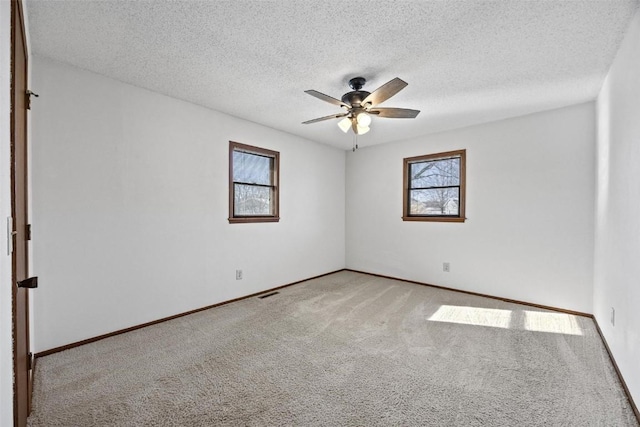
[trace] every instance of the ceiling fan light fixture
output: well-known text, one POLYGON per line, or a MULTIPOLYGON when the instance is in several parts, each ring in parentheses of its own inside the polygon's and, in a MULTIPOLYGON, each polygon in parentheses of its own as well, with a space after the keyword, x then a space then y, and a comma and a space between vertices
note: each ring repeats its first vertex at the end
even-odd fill
POLYGON ((358 124, 356 127, 358 136, 359 135, 361 135, 365 134, 370 131, 370 128, 367 126, 362 126, 358 124))
POLYGON ((345 117, 345 118, 338 122, 338 125, 341 130, 345 133, 347 133, 352 126, 351 120, 349 117, 345 117))
POLYGON ((367 113, 363 112, 361 112, 356 116, 357 124, 362 127, 368 127, 371 123, 371 118, 367 113))

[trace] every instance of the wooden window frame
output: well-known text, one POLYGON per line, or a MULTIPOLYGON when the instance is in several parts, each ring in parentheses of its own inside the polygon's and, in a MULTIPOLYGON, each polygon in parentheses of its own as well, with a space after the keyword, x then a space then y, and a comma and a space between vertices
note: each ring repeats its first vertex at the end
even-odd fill
POLYGON ((405 221, 446 222, 465 222, 466 188, 466 149, 458 150, 405 158, 403 160, 403 214, 402 219, 405 221), (410 199, 409 195, 410 189, 410 165, 414 163, 418 163, 426 161, 432 161, 443 160, 456 157, 460 157, 459 192, 459 206, 458 215, 420 215, 410 214, 410 199))
POLYGON ((270 222, 279 222, 279 176, 280 156, 279 152, 232 141, 229 141, 229 217, 228 219, 229 223, 247 223, 270 222), (273 159, 273 166, 271 172, 271 187, 273 188, 272 215, 235 215, 234 202, 235 204, 234 189, 235 183, 233 179, 233 155, 234 151, 238 151, 256 155, 269 157, 273 159))

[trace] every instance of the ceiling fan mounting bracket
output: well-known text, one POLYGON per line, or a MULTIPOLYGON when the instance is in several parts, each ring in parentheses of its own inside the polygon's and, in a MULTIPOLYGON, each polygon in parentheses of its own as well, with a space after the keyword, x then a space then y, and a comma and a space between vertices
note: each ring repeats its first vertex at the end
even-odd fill
POLYGON ((362 77, 355 77, 349 80, 349 85, 354 91, 358 91, 365 85, 366 81, 366 79, 362 77))

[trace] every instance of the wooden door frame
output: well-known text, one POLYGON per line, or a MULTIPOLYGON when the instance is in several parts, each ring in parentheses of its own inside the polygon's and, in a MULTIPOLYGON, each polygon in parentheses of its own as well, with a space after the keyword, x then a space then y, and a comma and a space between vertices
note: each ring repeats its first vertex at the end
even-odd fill
MULTIPOLYGON (((28 49, 22 0, 11 0, 11 36, 10 93, 11 101, 10 124, 11 160, 11 215, 14 220, 14 231, 18 226, 18 209, 17 178, 18 174, 22 174, 25 194, 24 207, 25 224, 28 223, 28 208, 29 204, 28 195, 28 117, 25 109, 24 124, 24 166, 19 168, 17 156, 17 118, 18 102, 16 98, 16 63, 18 30, 20 30, 24 57, 24 86, 28 87, 28 49), (19 22, 20 28, 16 28, 16 21, 19 22)), ((18 378, 20 363, 18 349, 18 306, 17 302, 19 290, 17 284, 19 279, 18 262, 18 245, 22 243, 12 233, 11 237, 13 250, 11 255, 12 273, 11 287, 12 303, 12 340, 13 370, 14 377, 13 386, 13 410, 14 425, 21 427, 26 424, 26 418, 20 410, 26 404, 27 417, 31 407, 31 399, 32 379, 30 374, 31 364, 30 352, 28 350, 27 372, 27 384, 23 385, 27 388, 27 402, 20 401, 18 382, 18 378)), ((29 320, 29 292, 25 289, 24 294, 26 309, 26 339, 27 351, 30 347, 29 320)), ((27 275, 29 268, 29 256, 28 243, 24 248, 24 259, 27 275)), ((27 96, 25 91, 25 101, 27 96)), ((27 230, 22 230, 23 234, 27 230)))

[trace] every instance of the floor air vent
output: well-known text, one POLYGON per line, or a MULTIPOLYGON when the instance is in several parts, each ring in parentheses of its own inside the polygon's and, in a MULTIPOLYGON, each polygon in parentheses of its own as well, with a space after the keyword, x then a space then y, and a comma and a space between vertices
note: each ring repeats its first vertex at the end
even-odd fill
POLYGON ((260 299, 262 299, 273 296, 274 295, 279 294, 279 292, 273 292, 265 294, 257 297, 260 299))

